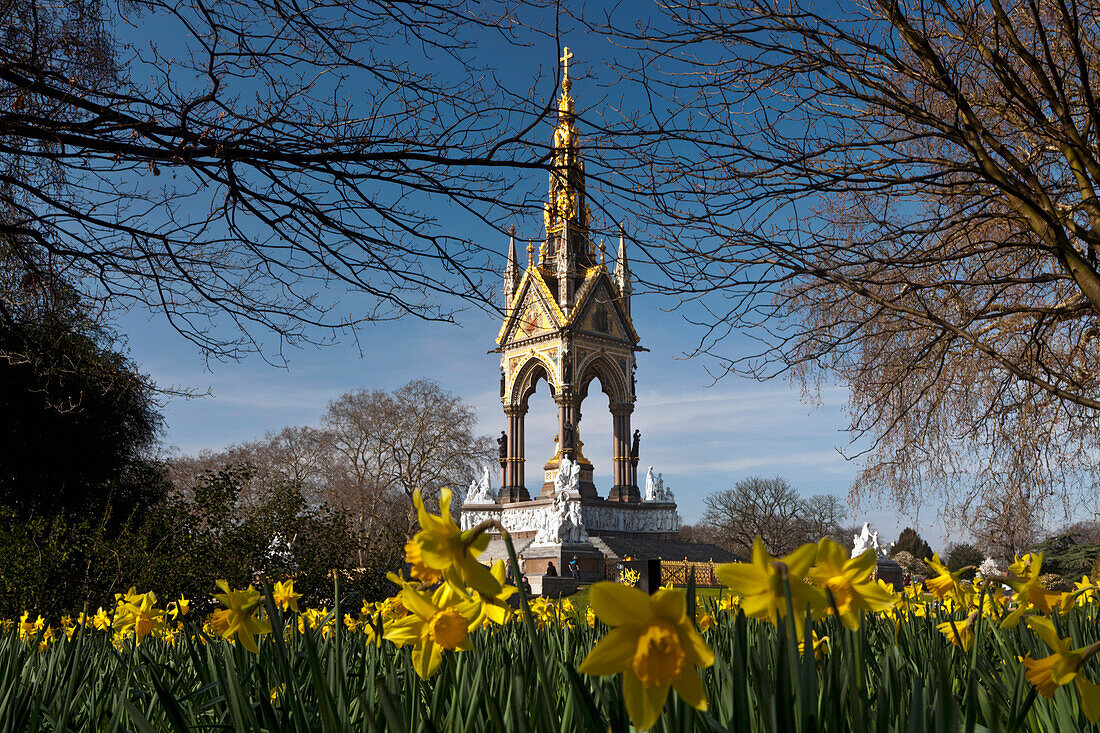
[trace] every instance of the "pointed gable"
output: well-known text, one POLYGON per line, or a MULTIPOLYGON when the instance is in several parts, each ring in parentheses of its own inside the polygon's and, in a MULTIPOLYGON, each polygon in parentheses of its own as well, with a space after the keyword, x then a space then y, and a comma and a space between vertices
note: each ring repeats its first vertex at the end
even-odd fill
POLYGON ((565 320, 550 290, 537 268, 531 266, 525 272, 517 289, 513 304, 505 319, 497 339, 498 345, 504 345, 536 336, 542 333, 558 331, 565 320))
POLYGON ((591 268, 589 275, 577 294, 577 305, 570 317, 570 321, 579 331, 636 345, 639 338, 628 315, 624 312, 619 295, 606 268, 602 266, 591 268))

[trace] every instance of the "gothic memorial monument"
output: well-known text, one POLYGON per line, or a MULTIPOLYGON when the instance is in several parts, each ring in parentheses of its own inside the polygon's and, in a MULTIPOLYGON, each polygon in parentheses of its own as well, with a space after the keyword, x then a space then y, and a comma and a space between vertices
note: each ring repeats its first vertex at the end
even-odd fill
POLYGON ((613 272, 608 263, 604 244, 590 238, 591 211, 586 200, 584 164, 575 119, 569 64, 572 54, 565 48, 557 123, 551 143, 556 169, 551 172, 543 217, 545 239, 526 248, 526 267, 520 268, 513 229, 504 274, 505 317, 496 341, 501 360, 500 396, 508 428, 499 437, 500 489, 494 497, 486 476, 472 488, 464 505, 462 520, 464 529, 492 516, 509 530, 526 561, 528 572, 541 573, 551 561, 560 572, 576 556, 590 579, 602 571, 605 557, 616 557, 608 544, 613 538, 646 541, 653 548, 676 543, 680 521, 671 492, 650 472, 646 494, 638 486, 640 433, 630 428, 636 401, 634 378, 636 352, 643 350, 631 316, 631 278, 621 229, 613 272), (544 462, 541 486, 525 486, 525 416, 539 379, 546 382, 557 406, 556 451, 544 462), (612 436, 595 436, 583 432, 582 407, 596 378, 609 401, 613 427, 612 436), (613 447, 612 465, 597 470, 584 455, 585 440, 611 439, 613 447))

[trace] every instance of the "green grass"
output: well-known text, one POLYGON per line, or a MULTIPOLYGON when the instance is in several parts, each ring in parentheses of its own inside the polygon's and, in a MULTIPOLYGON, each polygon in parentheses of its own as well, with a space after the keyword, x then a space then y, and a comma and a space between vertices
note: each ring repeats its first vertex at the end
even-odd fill
MULTIPOLYGON (((529 627, 519 622, 474 633, 470 652, 446 653, 437 675, 425 681, 414 673, 408 648, 371 644, 363 634, 298 632, 292 620, 274 612, 275 628, 289 621, 292 629, 263 638, 258 656, 218 638, 206 638, 194 624, 174 647, 154 638, 115 647, 106 632, 54 643, 41 653, 11 632, 0 634, 0 730, 196 731, 201 730, 337 731, 352 730, 465 731, 629 731, 619 678, 578 676, 576 666, 608 629, 586 627, 580 614, 572 625, 529 627)), ((706 713, 689 708, 672 695, 656 728, 660 731, 1052 731, 1097 730, 1081 717, 1073 685, 1060 689, 1051 700, 1035 696, 1017 656, 1044 656, 1048 651, 1024 625, 1003 632, 984 620, 971 653, 952 646, 934 626, 944 619, 933 609, 929 618, 906 618, 896 627, 891 619, 866 617, 857 631, 849 631, 830 617, 814 623, 813 631, 831 638, 831 653, 820 662, 799 653, 790 631, 734 613, 723 613, 705 638, 716 654, 716 664, 701 674, 710 705, 706 713)), ((1100 624, 1092 608, 1054 617, 1060 631, 1076 648, 1100 637, 1100 624)), ((1083 672, 1098 680, 1095 660, 1083 672)), ((700 597, 717 598, 717 592, 709 589, 700 597)))
MULTIPOLYGON (((716 603, 722 595, 728 596, 731 595, 730 590, 723 588, 701 587, 696 589, 696 596, 701 604, 707 599, 713 599, 716 603)), ((567 597, 574 603, 574 605, 583 613, 588 606, 588 600, 591 584, 579 586, 578 592, 567 597)), ((673 586, 683 589, 685 586, 673 586)))

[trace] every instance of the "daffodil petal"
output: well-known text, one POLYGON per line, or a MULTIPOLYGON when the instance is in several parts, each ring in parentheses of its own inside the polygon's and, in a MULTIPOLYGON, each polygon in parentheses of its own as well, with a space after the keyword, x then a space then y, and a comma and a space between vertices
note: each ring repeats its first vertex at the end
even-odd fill
POLYGON ((713 651, 699 633, 689 624, 685 624, 678 627, 681 646, 687 656, 687 660, 691 665, 707 667, 713 665, 715 658, 713 651))
POLYGON ((686 617, 686 597, 684 592, 678 590, 660 589, 651 596, 651 609, 657 617, 673 622, 674 624, 682 622, 686 617))
POLYGON ((611 626, 620 626, 626 624, 645 624, 653 617, 649 596, 641 590, 606 581, 596 583, 591 587, 589 603, 601 621, 611 626))
POLYGON ((695 668, 689 665, 685 667, 684 671, 673 683, 673 687, 681 698, 694 708, 701 710, 707 710, 707 704, 704 689, 700 678, 695 668))
POLYGON ((1078 675, 1075 681, 1077 686, 1081 701, 1081 709, 1085 716, 1090 722, 1095 723, 1100 717, 1100 687, 1086 679, 1082 676, 1078 675))
POLYGON ((809 568, 814 562, 817 552, 817 545, 813 544, 805 544, 780 560, 788 567, 789 577, 801 579, 806 575, 809 568))
POLYGON ((638 627, 620 626, 613 629, 599 641, 578 667, 578 671, 584 674, 599 676, 613 674, 629 668, 632 659, 637 650, 639 635, 638 627))
POLYGON ((632 722, 638 729, 649 729, 654 725, 660 716, 668 693, 669 685, 662 685, 646 688, 638 677, 632 671, 628 670, 623 674, 623 686, 624 702, 632 722))
POLYGON ((1056 630, 1053 622, 1046 618, 1036 616, 1032 616, 1027 619, 1027 626, 1033 630, 1052 650, 1059 651, 1067 651, 1067 645, 1063 643, 1056 630))

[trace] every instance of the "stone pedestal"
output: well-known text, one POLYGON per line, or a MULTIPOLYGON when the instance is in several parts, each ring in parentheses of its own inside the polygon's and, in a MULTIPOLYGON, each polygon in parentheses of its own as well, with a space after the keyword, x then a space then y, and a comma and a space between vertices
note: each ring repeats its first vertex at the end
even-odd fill
POLYGON ((876 563, 876 579, 881 580, 888 585, 891 585, 896 592, 901 592, 904 588, 904 571, 900 565, 888 557, 882 556, 878 556, 876 563))
POLYGON ((580 569, 580 581, 586 583, 595 582, 604 578, 604 555, 590 543, 563 543, 550 545, 529 545, 523 553, 524 559, 524 572, 530 577, 544 574, 552 561, 560 577, 570 578, 569 561, 576 555, 580 569))
POLYGON ((531 575, 527 577, 531 585, 533 594, 553 598, 560 598, 578 592, 577 582, 568 577, 559 577, 531 575))

